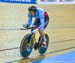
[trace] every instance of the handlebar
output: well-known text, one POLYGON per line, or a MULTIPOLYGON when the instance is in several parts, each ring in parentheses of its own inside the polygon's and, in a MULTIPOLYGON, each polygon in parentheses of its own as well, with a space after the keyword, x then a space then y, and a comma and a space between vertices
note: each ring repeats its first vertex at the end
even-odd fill
POLYGON ((29 28, 24 28, 18 29, 20 28, 10 29, 0 29, 0 31, 4 31, 2 30, 6 31, 10 30, 9 31, 13 30, 11 31, 16 30, 16 31, 19 30, 24 30, 33 29, 31 27, 29 28))
POLYGON ((26 28, 22 28, 19 30, 24 30, 33 29, 33 27, 30 27, 26 28))
POLYGON ((23 30, 34 29, 38 27, 34 26, 31 26, 33 27, 21 28, 21 30, 23 30))
POLYGON ((25 30, 37 28, 33 26, 33 27, 24 28, 18 29, 20 28, 10 29, 0 29, 0 31, 3 30, 25 30))

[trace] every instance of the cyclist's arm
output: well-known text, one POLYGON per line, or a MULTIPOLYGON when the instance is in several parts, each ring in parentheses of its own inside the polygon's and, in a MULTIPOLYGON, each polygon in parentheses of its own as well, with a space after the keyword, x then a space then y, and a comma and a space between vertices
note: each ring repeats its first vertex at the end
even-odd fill
POLYGON ((29 13, 28 16, 28 23, 26 23, 30 26, 32 22, 32 17, 29 13))
POLYGON ((40 18, 40 23, 42 24, 38 27, 39 29, 44 27, 45 23, 44 22, 44 12, 40 12, 40 16, 39 14, 40 18))

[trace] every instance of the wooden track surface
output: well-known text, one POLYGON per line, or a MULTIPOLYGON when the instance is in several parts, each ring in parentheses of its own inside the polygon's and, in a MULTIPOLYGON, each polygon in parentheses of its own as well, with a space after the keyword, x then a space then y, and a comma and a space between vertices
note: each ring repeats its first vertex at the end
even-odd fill
MULTIPOLYGON (((45 55, 46 56, 39 56, 39 53, 37 51, 33 51, 31 54, 31 57, 28 59, 17 61, 21 58, 23 58, 20 55, 19 51, 19 47, 22 39, 24 35, 30 32, 31 31, 24 30, 26 31, 16 30, 18 31, 14 30, 15 31, 9 30, 0 30, 0 61, 1 63, 10 62, 10 61, 14 63, 28 63, 28 62, 42 58, 48 57, 49 56, 53 56, 64 53, 68 51, 70 51, 75 50, 75 5, 35 5, 38 7, 44 8, 48 13, 50 17, 50 22, 48 26, 45 31, 47 34, 48 32, 49 38, 49 47, 45 55), (35 54, 36 52, 37 54, 37 55, 35 54)), ((12 4, 0 3, 0 29, 10 28, 8 29, 16 28, 22 28, 22 25, 27 22, 27 12, 28 14, 27 10, 30 5, 18 4, 12 4)), ((38 32, 37 34, 37 38, 39 36, 38 32)))

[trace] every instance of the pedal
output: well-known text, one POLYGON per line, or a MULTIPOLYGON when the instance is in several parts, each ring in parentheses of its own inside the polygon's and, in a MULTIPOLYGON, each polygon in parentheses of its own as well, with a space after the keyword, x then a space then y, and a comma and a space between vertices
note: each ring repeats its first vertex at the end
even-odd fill
POLYGON ((38 49, 39 45, 38 43, 35 43, 34 48, 36 51, 38 49))

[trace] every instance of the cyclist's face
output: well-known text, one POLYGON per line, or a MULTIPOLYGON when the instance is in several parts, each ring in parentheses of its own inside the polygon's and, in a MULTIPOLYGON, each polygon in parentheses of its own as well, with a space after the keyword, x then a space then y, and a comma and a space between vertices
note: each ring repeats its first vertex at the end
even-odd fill
POLYGON ((33 11, 28 12, 32 15, 33 18, 35 16, 35 12, 33 11))

